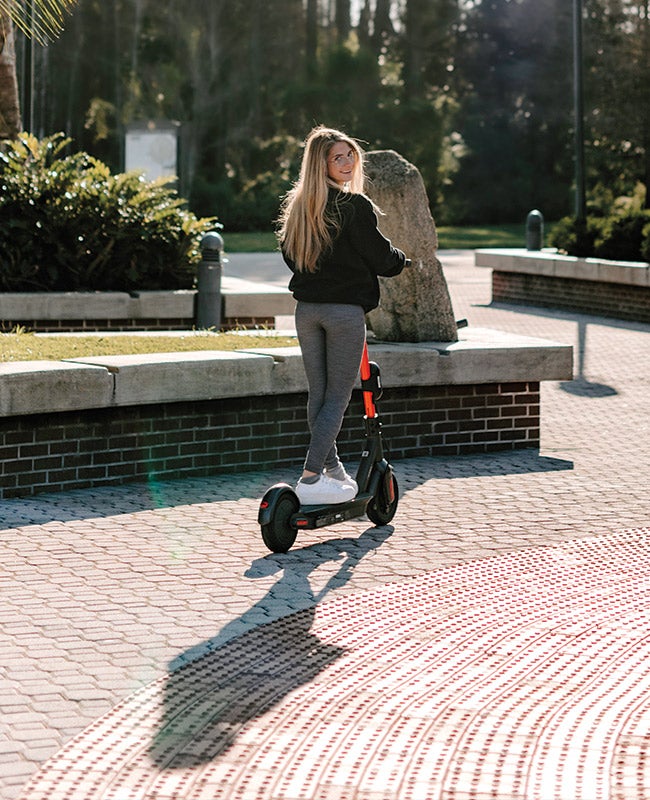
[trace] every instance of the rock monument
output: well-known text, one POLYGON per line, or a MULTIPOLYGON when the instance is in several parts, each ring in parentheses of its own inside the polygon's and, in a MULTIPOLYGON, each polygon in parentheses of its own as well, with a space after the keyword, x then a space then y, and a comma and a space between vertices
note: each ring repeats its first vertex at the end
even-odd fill
POLYGON ((368 178, 365 191, 383 213, 379 218, 379 229, 412 260, 412 266, 404 270, 400 276, 381 280, 381 306, 368 314, 368 325, 378 338, 385 341, 422 342, 426 341, 457 342, 457 327, 447 286, 441 265, 436 256, 437 235, 422 177, 416 167, 393 150, 367 152, 365 156, 365 169, 368 178))

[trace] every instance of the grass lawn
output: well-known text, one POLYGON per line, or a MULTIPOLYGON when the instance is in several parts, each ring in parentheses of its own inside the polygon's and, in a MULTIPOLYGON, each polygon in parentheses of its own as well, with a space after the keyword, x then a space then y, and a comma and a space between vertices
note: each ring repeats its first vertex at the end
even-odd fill
POLYGON ((229 233, 223 231, 224 245, 226 252, 240 253, 255 252, 271 252, 277 249, 277 240, 275 235, 272 231, 252 232, 239 233, 235 232, 229 233))
POLYGON ((525 247, 525 239, 526 233, 525 222, 498 226, 463 227, 443 226, 437 228, 439 243, 439 249, 470 249, 512 247, 525 247))
POLYGON ((67 334, 48 335, 20 331, 0 335, 0 363, 40 360, 60 360, 79 357, 207 350, 234 350, 265 347, 296 346, 295 338, 251 332, 236 332, 217 333, 202 331, 166 335, 128 334, 67 334))
MULTIPOLYGON (((470 249, 504 247, 525 247, 525 221, 498 226, 482 226, 468 227, 442 226, 437 228, 440 249, 470 249)), ((238 233, 223 231, 226 252, 271 252, 277 248, 276 238, 272 231, 238 233)), ((547 225, 547 232, 551 228, 547 225)))

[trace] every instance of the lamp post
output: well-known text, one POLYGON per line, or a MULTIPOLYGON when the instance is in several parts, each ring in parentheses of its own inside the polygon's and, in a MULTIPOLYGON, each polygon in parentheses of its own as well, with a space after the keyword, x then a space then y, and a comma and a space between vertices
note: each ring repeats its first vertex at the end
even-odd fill
POLYGON ((574 71, 574 100, 575 154, 575 215, 578 221, 584 221, 586 217, 585 184, 584 151, 584 120, 583 97, 582 64, 582 0, 573 0, 573 41, 574 71))

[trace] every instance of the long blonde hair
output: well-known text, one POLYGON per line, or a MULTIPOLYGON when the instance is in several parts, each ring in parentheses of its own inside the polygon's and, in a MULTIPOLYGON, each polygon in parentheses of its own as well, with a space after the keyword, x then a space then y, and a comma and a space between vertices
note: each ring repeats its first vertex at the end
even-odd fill
POLYGON ((347 144, 356 154, 351 178, 347 190, 352 193, 362 193, 364 184, 363 153, 358 143, 342 132, 320 125, 311 131, 306 140, 299 179, 283 200, 279 222, 278 236, 283 250, 295 264, 297 270, 312 272, 316 270, 319 257, 331 246, 333 235, 337 232, 338 220, 327 209, 328 191, 330 187, 342 188, 328 177, 328 155, 333 145, 339 142, 347 144))

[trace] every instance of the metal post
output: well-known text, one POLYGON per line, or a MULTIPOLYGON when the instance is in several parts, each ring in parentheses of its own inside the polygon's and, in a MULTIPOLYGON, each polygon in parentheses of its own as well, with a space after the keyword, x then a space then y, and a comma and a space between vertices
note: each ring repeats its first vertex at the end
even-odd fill
POLYGON ((585 184, 584 151, 584 124, 582 66, 582 0, 573 0, 573 28, 574 72, 574 106, 575 128, 575 182, 576 186, 575 203, 575 215, 578 221, 584 221, 586 217, 585 184))
POLYGON ((544 227, 544 219, 542 213, 535 209, 530 212, 527 216, 526 225, 526 248, 530 251, 537 251, 543 249, 544 227))
POLYGON ((221 311, 222 299, 221 292, 222 258, 224 246, 223 239, 218 232, 208 232, 201 240, 200 247, 202 258, 198 268, 198 273, 196 303, 196 328, 201 329, 219 329, 221 325, 221 311))

